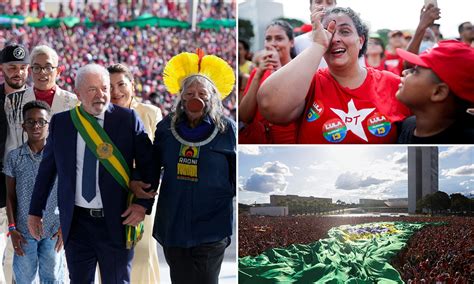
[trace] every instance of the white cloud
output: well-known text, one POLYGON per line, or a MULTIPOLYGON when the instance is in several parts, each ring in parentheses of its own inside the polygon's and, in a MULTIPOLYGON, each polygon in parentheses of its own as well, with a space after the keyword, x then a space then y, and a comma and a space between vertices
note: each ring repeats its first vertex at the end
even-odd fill
POLYGON ((452 146, 454 147, 450 147, 445 151, 443 151, 439 153, 439 158, 442 159, 447 158, 453 155, 458 154, 462 154, 471 150, 472 148, 473 147, 465 146, 452 146))
POLYGON ((308 166, 309 169, 318 171, 323 170, 337 169, 341 166, 336 163, 331 161, 327 161, 319 162, 316 161, 314 162, 308 166))
POLYGON ((407 153, 405 152, 395 152, 391 154, 390 154, 387 156, 388 160, 389 160, 397 164, 406 164, 407 162, 407 153))
POLYGON ((460 182, 460 186, 464 187, 464 188, 469 190, 470 189, 474 186, 474 179, 469 179, 471 180, 468 180, 460 182))
POLYGON ((253 191, 263 193, 269 193, 274 192, 279 193, 283 193, 287 190, 288 183, 283 175, 279 174, 252 174, 247 181, 245 185, 245 191, 253 191))
POLYGON ((317 182, 318 180, 319 179, 315 176, 309 176, 305 177, 305 182, 310 183, 317 182))
POLYGON ((241 191, 245 191, 244 186, 245 181, 245 177, 241 176, 239 176, 238 181, 238 190, 241 191))
POLYGON ((239 145, 238 147, 239 151, 241 154, 252 155, 259 155, 262 153, 259 146, 251 145, 239 145))
POLYGON ((467 165, 456 168, 442 170, 442 175, 447 177, 447 178, 455 176, 474 176, 474 164, 470 164, 472 165, 467 165))
POLYGON ((301 168, 297 166, 294 166, 293 169, 298 170, 302 169, 301 168))
POLYGON ((273 162, 266 162, 262 167, 258 167, 251 170, 253 173, 247 180, 243 186, 244 190, 249 191, 264 193, 282 193, 286 192, 289 183, 286 179, 287 176, 293 176, 288 166, 278 161, 273 162))
POLYGON ((253 173, 261 173, 276 174, 280 174, 286 176, 292 176, 292 174, 288 166, 278 161, 274 161, 276 162, 265 162, 263 166, 252 169, 253 173))
POLYGON ((338 189, 349 190, 364 188, 369 187, 373 185, 379 185, 389 180, 384 179, 380 179, 370 176, 365 176, 359 173, 351 172, 344 172, 338 176, 335 183, 335 187, 338 189))

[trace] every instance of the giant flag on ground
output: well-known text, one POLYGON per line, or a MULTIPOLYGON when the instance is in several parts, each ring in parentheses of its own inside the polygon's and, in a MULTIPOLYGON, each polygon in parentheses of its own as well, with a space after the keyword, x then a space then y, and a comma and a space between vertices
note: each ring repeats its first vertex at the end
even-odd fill
POLYGON ((372 283, 403 283, 399 273, 391 266, 390 261, 404 246, 413 233, 429 223, 381 222, 362 224, 353 226, 347 225, 333 228, 328 232, 329 238, 307 245, 298 244, 283 248, 270 249, 255 257, 244 257, 239 259, 239 283, 372 283))

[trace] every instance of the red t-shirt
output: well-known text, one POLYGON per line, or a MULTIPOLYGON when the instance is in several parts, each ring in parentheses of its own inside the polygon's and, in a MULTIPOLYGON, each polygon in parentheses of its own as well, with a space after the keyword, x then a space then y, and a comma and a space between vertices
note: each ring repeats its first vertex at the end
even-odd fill
POLYGON ((384 70, 389 71, 395 74, 400 75, 401 73, 398 65, 396 66, 390 66, 390 65, 386 63, 386 59, 384 57, 381 61, 379 65, 380 66, 373 66, 369 65, 367 58, 366 56, 365 59, 365 66, 374 68, 375 69, 382 71, 384 70))
POLYGON ((298 135, 298 143, 308 144, 345 143, 351 144, 368 143, 395 143, 397 139, 397 130, 394 122, 401 121, 410 114, 409 110, 396 99, 395 95, 401 78, 389 72, 376 70, 369 67, 367 71, 367 76, 362 85, 355 89, 344 88, 332 77, 327 68, 318 70, 314 77, 307 96, 304 116, 301 120, 298 135))
POLYGON ((398 56, 399 55, 395 53, 395 54, 390 53, 388 50, 385 50, 385 55, 384 60, 385 58, 385 63, 388 67, 390 71, 400 76, 401 76, 403 69, 403 62, 402 58, 398 56))
MULTIPOLYGON (((257 108, 256 114, 254 120, 259 121, 265 124, 270 130, 270 136, 273 144, 292 144, 296 143, 296 137, 297 123, 295 122, 291 123, 287 125, 277 125, 269 123, 261 114, 257 108)), ((249 88, 255 76, 257 70, 256 71, 256 67, 251 73, 245 89, 243 96, 247 94, 249 88)), ((260 81, 259 86, 273 73, 270 70, 266 70, 263 75, 260 81)))

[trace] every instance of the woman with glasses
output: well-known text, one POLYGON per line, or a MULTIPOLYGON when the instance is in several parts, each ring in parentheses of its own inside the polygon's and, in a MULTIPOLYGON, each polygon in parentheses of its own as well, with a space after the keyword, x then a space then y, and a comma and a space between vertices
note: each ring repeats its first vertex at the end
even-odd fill
POLYGON ((35 47, 30 54, 30 70, 33 80, 33 86, 29 88, 24 92, 19 92, 11 94, 7 97, 6 107, 12 108, 7 114, 13 117, 7 117, 9 124, 9 130, 6 142, 5 149, 6 154, 10 151, 22 145, 26 140, 26 135, 23 130, 22 126, 23 120, 21 116, 23 106, 28 102, 35 100, 44 101, 50 106, 52 115, 56 113, 68 110, 77 105, 78 101, 76 95, 61 89, 60 87, 56 85, 56 81, 60 74, 59 60, 58 55, 55 50, 45 45, 41 45, 35 47))

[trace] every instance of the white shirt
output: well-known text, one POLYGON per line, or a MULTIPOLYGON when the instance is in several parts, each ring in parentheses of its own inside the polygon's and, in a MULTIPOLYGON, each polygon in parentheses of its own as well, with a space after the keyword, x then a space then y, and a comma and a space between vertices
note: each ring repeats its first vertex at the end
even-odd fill
MULTIPOLYGON (((99 175, 99 168, 98 166, 99 162, 97 159, 96 166, 96 196, 89 202, 86 201, 82 195, 82 180, 83 170, 84 154, 86 145, 84 140, 78 132, 77 139, 76 164, 76 184, 75 201, 75 205, 86 208, 95 208, 93 209, 103 208, 98 179, 99 175)), ((98 123, 102 128, 104 123, 105 112, 96 116, 98 123)))

